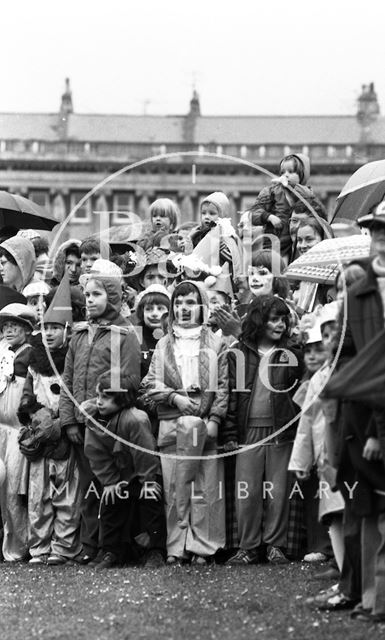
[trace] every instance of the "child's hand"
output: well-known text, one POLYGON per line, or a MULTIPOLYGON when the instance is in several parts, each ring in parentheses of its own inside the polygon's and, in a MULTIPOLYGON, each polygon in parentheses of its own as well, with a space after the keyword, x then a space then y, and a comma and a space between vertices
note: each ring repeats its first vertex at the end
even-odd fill
POLYGON ((310 474, 308 472, 304 471, 298 471, 300 470, 296 471, 295 472, 296 476, 298 480, 303 481, 308 479, 310 474))
POLYGON ((209 438, 217 438, 218 432, 218 425, 215 421, 211 420, 209 420, 206 426, 207 430, 207 434, 209 438))
POLYGON ((379 460, 382 458, 382 454, 379 440, 373 437, 369 437, 366 442, 364 447, 363 454, 363 458, 369 461, 375 460, 379 460))
POLYGON ((238 449, 238 444, 237 442, 232 440, 228 442, 223 445, 223 451, 225 452, 229 452, 234 451, 238 449))
POLYGON ((270 214, 268 218, 269 223, 274 227, 274 229, 278 231, 281 230, 283 225, 281 219, 277 216, 274 214, 270 214))
POLYGON ((68 427, 67 427, 66 431, 68 439, 72 442, 72 443, 81 445, 83 442, 83 437, 82 432, 78 424, 74 425, 72 425, 68 427))
POLYGON ((116 486, 115 484, 111 485, 108 485, 104 487, 102 496, 101 501, 105 503, 107 505, 109 501, 110 500, 111 500, 111 504, 115 504, 116 486))
POLYGON ((241 320, 238 315, 235 311, 231 312, 223 308, 218 308, 213 315, 214 321, 215 319, 217 326, 223 331, 223 335, 227 336, 232 335, 237 338, 240 335, 242 327, 241 326, 241 320))
POLYGON ((177 394, 174 399, 174 404, 178 409, 182 415, 196 415, 198 407, 198 403, 186 396, 184 396, 177 394))

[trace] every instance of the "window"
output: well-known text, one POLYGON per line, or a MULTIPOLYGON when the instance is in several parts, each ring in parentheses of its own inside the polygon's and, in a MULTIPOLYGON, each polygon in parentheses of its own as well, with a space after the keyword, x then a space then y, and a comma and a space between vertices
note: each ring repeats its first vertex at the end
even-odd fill
POLYGON ((48 208, 49 206, 49 195, 48 191, 38 190, 30 190, 29 193, 28 197, 34 202, 40 206, 44 208, 48 208))
POLYGON ((334 146, 330 145, 328 145, 327 150, 327 156, 330 158, 334 158, 336 155, 336 148, 334 146))
POLYGON ((123 224, 129 224, 129 217, 127 214, 131 213, 134 209, 134 194, 128 192, 114 193, 113 200, 112 225, 123 224))
POLYGON ((222 155, 223 153, 223 149, 222 145, 217 145, 216 149, 216 153, 219 155, 222 155))
POLYGON ((159 153, 163 155, 167 153, 167 148, 165 144, 161 144, 163 145, 160 145, 159 149, 159 153))
POLYGON ((291 149, 290 146, 286 145, 285 144, 283 152, 284 156, 286 156, 290 154, 291 153, 291 149))
POLYGON ((202 154, 205 152, 205 148, 204 145, 199 145, 198 147, 198 151, 201 155, 202 154))
POLYGON ((307 145, 303 145, 302 149, 302 153, 306 155, 309 155, 309 146, 307 145))
POLYGON ((347 158, 351 158, 353 154, 353 149, 351 145, 347 145, 345 149, 345 153, 347 158))
POLYGON ((247 147, 246 145, 242 145, 240 148, 240 152, 241 158, 246 158, 247 156, 247 151, 248 153, 247 147))
POLYGON ((73 213, 73 210, 82 199, 86 196, 87 192, 75 192, 71 193, 70 200, 70 205, 71 209, 70 216, 72 223, 90 223, 92 218, 92 206, 91 197, 88 197, 77 210, 73 213))
POLYGON ((37 154, 39 151, 39 142, 35 141, 31 143, 31 149, 32 153, 37 154))
POLYGON ((90 149, 91 149, 90 143, 86 142, 84 145, 84 151, 87 155, 88 154, 90 153, 90 149))
POLYGON ((2 153, 6 151, 7 149, 7 144, 5 140, 1 140, 0 143, 0 152, 2 153))
POLYGON ((262 144, 259 148, 259 156, 260 158, 264 158, 266 154, 266 147, 263 145, 262 144))

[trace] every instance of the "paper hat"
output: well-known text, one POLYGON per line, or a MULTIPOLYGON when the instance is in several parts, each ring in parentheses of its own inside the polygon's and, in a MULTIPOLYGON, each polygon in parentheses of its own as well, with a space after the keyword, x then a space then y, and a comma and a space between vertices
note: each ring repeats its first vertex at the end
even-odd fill
POLYGON ((144 290, 139 293, 136 298, 135 305, 135 309, 137 309, 139 304, 144 296, 156 293, 163 295, 171 301, 171 295, 168 291, 163 285, 158 284, 154 284, 149 286, 144 290))
POLYGON ((51 323, 60 324, 64 326, 70 325, 71 326, 73 322, 72 314, 71 295, 69 276, 68 272, 66 271, 55 293, 50 305, 43 318, 43 324, 51 323))
POLYGON ((50 292, 50 288, 46 282, 42 281, 34 281, 27 285, 23 290, 22 294, 27 298, 38 296, 43 295, 41 296, 46 296, 50 292))

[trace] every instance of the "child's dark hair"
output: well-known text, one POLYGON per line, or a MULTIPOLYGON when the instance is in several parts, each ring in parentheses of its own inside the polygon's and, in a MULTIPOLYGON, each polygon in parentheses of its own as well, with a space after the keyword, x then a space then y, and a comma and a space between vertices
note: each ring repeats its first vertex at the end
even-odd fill
POLYGON ((283 337, 288 337, 288 333, 290 325, 290 311, 288 306, 282 298, 271 295, 261 296, 250 303, 247 313, 242 325, 242 332, 240 338, 242 342, 246 341, 251 343, 257 345, 264 334, 271 311, 280 316, 284 316, 286 328, 286 331, 283 337))
POLYGON ((113 389, 114 381, 113 377, 110 371, 102 374, 98 377, 96 389, 97 391, 102 392, 112 397, 117 405, 121 409, 134 407, 137 397, 138 385, 132 377, 127 375, 119 378, 119 385, 122 389, 115 390, 113 389))
POLYGON ((285 269, 285 265, 281 257, 277 253, 275 257, 279 260, 279 274, 274 274, 273 271, 273 261, 272 250, 268 249, 264 249, 252 254, 252 266, 257 267, 265 267, 274 275, 272 292, 282 298, 286 298, 289 296, 290 288, 289 281, 285 276, 281 275, 285 269))
POLYGON ((139 322, 143 323, 144 318, 143 313, 145 305, 163 305, 167 307, 168 311, 170 307, 170 299, 165 295, 159 292, 153 292, 147 294, 143 296, 138 305, 136 310, 136 314, 139 322))
POLYGON ((294 168, 294 172, 298 174, 300 181, 300 183, 302 183, 304 179, 304 168, 303 164, 300 159, 296 155, 292 154, 293 155, 288 155, 283 158, 280 163, 279 168, 281 174, 282 169, 282 165, 287 162, 292 161, 293 163, 294 168))
MULTIPOLYGON (((66 247, 64 251, 66 259, 69 255, 75 255, 79 260, 80 258, 80 252, 79 245, 74 242, 72 243, 66 247)), ((85 250, 84 253, 88 253, 85 250)))
POLYGON ((37 259, 39 256, 49 252, 49 244, 48 239, 44 237, 39 236, 37 237, 32 239, 32 243, 34 247, 35 251, 35 255, 37 259))
MULTIPOLYGON (((327 221, 327 214, 325 209, 321 202, 316 198, 310 198, 307 202, 319 217, 326 221, 327 221)), ((291 213, 306 214, 310 217, 314 217, 313 213, 305 203, 301 201, 297 201, 294 205, 291 213)))
POLYGON ((90 237, 83 240, 79 248, 79 253, 89 255, 96 253, 102 253, 102 246, 104 250, 104 257, 108 259, 110 255, 110 249, 108 244, 97 238, 90 237))
POLYGON ((310 216, 307 219, 302 221, 299 225, 298 230, 307 226, 309 226, 320 236, 321 240, 323 240, 327 237, 325 229, 314 217, 310 216))
POLYGON ((197 294, 197 299, 200 306, 200 310, 199 323, 202 324, 204 319, 203 310, 203 303, 201 295, 199 288, 192 283, 188 281, 183 281, 177 285, 172 294, 170 307, 171 305, 171 310, 172 309, 176 298, 180 296, 186 296, 190 294, 197 294))
POLYGON ((17 266, 17 263, 13 256, 4 248, 0 247, 0 257, 2 257, 6 258, 6 260, 12 264, 17 266))

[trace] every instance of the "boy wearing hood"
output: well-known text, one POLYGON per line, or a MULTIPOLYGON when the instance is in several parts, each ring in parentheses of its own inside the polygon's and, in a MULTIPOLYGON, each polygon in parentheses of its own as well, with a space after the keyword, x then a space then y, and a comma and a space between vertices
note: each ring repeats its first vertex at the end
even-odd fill
POLYGON ((263 226, 264 234, 270 234, 278 236, 280 240, 280 248, 281 256, 287 260, 291 252, 291 241, 289 227, 290 216, 294 206, 299 200, 296 194, 307 201, 317 201, 317 205, 323 208, 321 203, 315 197, 311 187, 307 185, 310 175, 310 161, 307 155, 301 154, 291 154, 286 156, 281 160, 279 169, 281 177, 272 180, 272 184, 262 189, 250 211, 253 226, 263 226))
POLYGON ((223 468, 222 461, 215 456, 221 423, 227 412, 228 388, 226 344, 207 327, 209 306, 206 292, 200 283, 186 280, 176 286, 171 299, 168 334, 160 339, 154 352, 149 371, 142 383, 142 403, 152 411, 156 410, 160 421, 158 443, 161 453, 167 454, 161 457, 167 525, 167 564, 173 564, 189 560, 204 565, 225 543, 224 502, 222 496, 223 468))
POLYGON ((83 545, 83 554, 80 560, 85 564, 94 559, 98 551, 99 525, 98 519, 99 503, 101 487, 92 472, 88 461, 84 454, 84 437, 87 415, 80 406, 83 401, 95 397, 98 376, 110 370, 115 383, 129 374, 139 386, 140 376, 140 345, 136 334, 130 322, 120 314, 122 299, 121 277, 114 274, 112 264, 110 274, 105 276, 108 267, 103 266, 103 273, 91 273, 85 288, 87 322, 82 324, 74 331, 67 354, 64 368, 60 400, 60 416, 62 427, 66 429, 69 440, 74 444, 80 475, 80 481, 84 496, 81 509, 81 541, 83 545))
POLYGON ((0 274, 3 284, 20 292, 32 281, 35 272, 36 260, 34 247, 32 243, 29 239, 17 236, 15 236, 0 244, 0 274))

